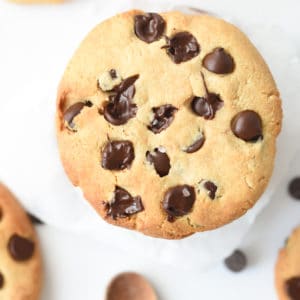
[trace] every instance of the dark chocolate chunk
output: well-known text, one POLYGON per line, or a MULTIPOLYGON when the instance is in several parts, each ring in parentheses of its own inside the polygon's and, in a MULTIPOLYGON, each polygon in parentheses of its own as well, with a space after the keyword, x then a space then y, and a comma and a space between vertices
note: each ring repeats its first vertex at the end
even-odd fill
POLYGON ((146 157, 149 162, 153 164, 155 169, 157 173, 160 177, 163 177, 169 174, 169 171, 171 167, 169 157, 166 152, 162 152, 160 148, 155 148, 153 152, 149 152, 149 150, 146 154, 146 157))
POLYGON ((4 277, 2 273, 0 271, 0 289, 2 289, 4 285, 4 277))
POLYGON ((17 234, 13 234, 9 240, 8 244, 8 248, 9 252, 13 259, 17 261, 25 261, 29 259, 33 256, 34 250, 34 243, 30 240, 26 238, 22 237, 17 234))
POLYGON ((187 185, 178 185, 167 190, 164 197, 163 203, 163 207, 166 212, 167 212, 169 221, 173 221, 176 217, 180 217, 185 215, 191 212, 192 209, 196 198, 194 187, 187 185))
POLYGON ((196 39, 191 33, 187 32, 178 32, 169 39, 167 39, 167 45, 162 47, 167 49, 167 54, 170 56, 174 63, 178 64, 184 62, 185 62, 199 55, 200 51, 200 46, 197 41, 196 39))
POLYGON ((213 200, 215 199, 216 191, 217 191, 217 187, 214 183, 210 181, 206 181, 204 184, 204 187, 208 192, 209 197, 213 200))
POLYGON ((42 221, 34 215, 28 212, 27 213, 27 214, 29 218, 32 223, 32 224, 39 225, 44 225, 44 222, 42 221))
POLYGON ((137 213, 143 211, 144 209, 141 198, 140 196, 132 197, 130 193, 124 189, 120 187, 116 186, 113 199, 108 203, 106 203, 107 215, 114 219, 114 220, 118 218, 125 218, 137 213))
POLYGON ((170 104, 166 104, 159 107, 156 107, 152 108, 153 114, 154 112, 154 117, 151 123, 148 127, 149 130, 156 134, 159 133, 169 127, 172 122, 174 119, 175 113, 176 113, 178 109, 170 104))
POLYGON ((246 267, 247 263, 247 259, 244 253, 240 250, 235 250, 231 255, 224 260, 224 262, 227 268, 232 271, 235 272, 239 272, 241 271, 246 267))
POLYGON ((166 24, 164 20, 159 14, 153 13, 148 13, 144 15, 136 15, 134 19, 134 28, 136 36, 143 41, 147 43, 151 43, 158 40, 162 37, 165 30, 166 24))
POLYGON ((137 110, 137 105, 131 102, 135 94, 135 88, 134 83, 139 77, 139 75, 134 75, 122 81, 119 85, 115 86, 112 90, 113 94, 109 96, 109 102, 105 105, 104 110, 104 116, 107 121, 114 125, 121 125, 127 123, 129 119, 135 117, 137 110))
POLYGON ((228 74, 233 72, 234 70, 235 65, 233 59, 230 54, 226 52, 223 48, 216 48, 210 53, 206 55, 203 61, 203 66, 208 70, 217 74, 228 74))
POLYGON ((231 129, 235 136, 247 142, 254 142, 261 138, 262 138, 262 121, 260 117, 255 111, 249 110, 244 110, 239 113, 232 119, 231 124, 231 129))
POLYGON ((300 277, 295 277, 291 278, 285 282, 285 286, 286 292, 289 297, 289 299, 294 300, 300 300, 300 277))
POLYGON ((116 79, 117 78, 117 74, 115 69, 111 69, 109 72, 110 75, 112 79, 116 79))
POLYGON ((297 177, 293 179, 289 184, 288 189, 290 196, 291 196, 296 199, 299 200, 300 200, 300 177, 297 177))
POLYGON ((109 141, 105 146, 102 152, 102 164, 101 164, 103 168, 111 170, 123 170, 126 168, 130 168, 131 165, 135 157, 134 151, 134 147, 132 143, 132 142, 124 140, 125 141, 109 141))
POLYGON ((93 102, 87 101, 83 102, 78 102, 70 106, 64 113, 64 119, 65 121, 72 130, 75 126, 74 121, 73 123, 74 118, 78 115, 85 106, 90 107, 94 104, 91 103, 93 102))
POLYGON ((185 152, 190 153, 192 153, 196 152, 201 149, 205 141, 205 138, 202 134, 197 140, 185 149, 185 152))

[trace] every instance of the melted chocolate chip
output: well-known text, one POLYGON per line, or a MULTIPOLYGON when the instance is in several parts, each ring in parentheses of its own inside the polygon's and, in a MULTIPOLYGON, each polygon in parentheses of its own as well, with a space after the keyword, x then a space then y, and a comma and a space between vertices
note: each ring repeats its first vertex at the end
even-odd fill
POLYGON ((209 197, 213 200, 215 199, 216 191, 217 191, 217 187, 214 183, 210 181, 206 181, 204 184, 204 187, 208 192, 209 197))
POLYGON ((163 205, 164 210, 167 212, 169 221, 172 221, 177 217, 183 216, 189 213, 192 209, 196 198, 195 193, 194 187, 187 185, 179 185, 168 189, 164 196, 163 205))
POLYGON ((210 53, 206 55, 203 61, 203 66, 208 70, 217 74, 228 74, 233 72, 235 67, 233 59, 230 54, 226 52, 223 48, 216 48, 210 53))
POLYGON ((202 134, 197 140, 185 149, 185 152, 190 153, 192 153, 196 152, 201 149, 205 141, 205 138, 202 134))
POLYGON ((2 273, 0 271, 0 289, 2 289, 4 285, 4 277, 2 273))
POLYGON ((130 168, 131 165, 135 157, 133 144, 129 141, 109 141, 105 146, 102 152, 102 167, 109 170, 123 170, 126 168, 130 168))
POLYGON ((147 43, 151 43, 158 40, 162 37, 165 30, 166 24, 162 17, 158 14, 154 13, 148 13, 144 15, 136 15, 134 19, 134 28, 136 36, 143 41, 147 43))
POLYGON ((179 32, 172 36, 171 39, 167 39, 167 45, 162 48, 167 48, 167 54, 170 56, 174 63, 178 64, 184 62, 185 62, 199 55, 200 51, 200 47, 196 39, 193 35, 188 32, 179 32))
POLYGON ((288 295, 291 300, 300 300, 300 277, 294 277, 286 281, 285 286, 287 295, 288 295))
POLYGON ((226 258, 224 262, 227 268, 230 270, 234 272, 239 272, 243 270, 246 267, 247 263, 247 259, 245 255, 242 251, 238 250, 235 250, 230 256, 226 258))
POLYGON ((27 213, 27 214, 29 218, 32 223, 32 224, 37 225, 44 225, 44 222, 42 221, 38 218, 32 214, 31 213, 27 213))
POLYGON ((133 197, 124 189, 120 187, 116 186, 114 193, 114 196, 110 203, 106 203, 107 213, 107 215, 114 219, 114 220, 118 218, 125 218, 137 213, 143 211, 144 209, 140 196, 133 197))
POLYGON ((148 127, 149 130, 156 134, 159 133, 169 127, 172 122, 174 119, 175 113, 178 109, 170 104, 166 104, 159 107, 156 107, 152 108, 153 114, 154 112, 154 117, 151 123, 148 127))
POLYGON ((109 72, 110 75, 112 79, 116 79, 117 78, 117 74, 115 69, 111 69, 109 72))
POLYGON ((290 195, 295 199, 300 200, 300 177, 298 177, 294 178, 289 184, 288 189, 290 195))
POLYGON ((8 244, 8 248, 9 252, 13 259, 17 261, 25 261, 29 259, 33 256, 34 250, 34 243, 30 240, 26 238, 22 237, 17 234, 13 234, 9 240, 8 244))
POLYGON ((70 106, 64 113, 64 119, 65 121, 72 130, 75 126, 75 125, 73 122, 74 118, 78 115, 85 106, 90 107, 94 104, 91 103, 93 102, 87 101, 83 102, 78 102, 70 106))
POLYGON ((127 123, 129 119, 135 117, 137 109, 137 105, 131 102, 135 94, 135 88, 134 83, 139 77, 139 75, 135 75, 126 79, 112 89, 113 94, 109 96, 109 101, 104 108, 104 116, 107 121, 114 125, 121 125, 127 123))
POLYGON ((260 117, 256 112, 249 110, 244 110, 236 115, 232 120, 231 123, 231 129, 235 136, 245 141, 254 142, 258 140, 258 139, 262 137, 262 121, 260 117))
POLYGON ((148 151, 146 154, 146 157, 149 162, 153 164, 155 169, 157 173, 160 177, 163 177, 169 174, 169 171, 171 167, 170 162, 170 160, 166 152, 162 152, 160 148, 155 148, 153 153, 152 151, 152 153, 148 151))

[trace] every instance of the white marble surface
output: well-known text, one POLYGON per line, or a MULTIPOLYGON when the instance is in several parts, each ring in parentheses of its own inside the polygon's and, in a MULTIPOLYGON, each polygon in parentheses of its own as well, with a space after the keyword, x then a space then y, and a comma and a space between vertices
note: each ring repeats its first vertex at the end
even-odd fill
MULTIPOLYGON (((220 264, 204 273, 196 268, 188 271, 180 267, 185 262, 181 261, 172 267, 139 258, 133 253, 129 253, 116 248, 109 247, 89 238, 67 232, 63 232, 50 226, 39 227, 44 252, 46 269, 44 300, 61 300, 102 299, 106 285, 111 276, 123 270, 136 270, 146 275, 156 287, 162 300, 199 299, 255 299, 276 299, 273 286, 273 269, 277 251, 293 226, 299 223, 300 203, 292 201, 286 193, 287 182, 294 174, 300 174, 300 166, 295 149, 299 148, 297 138, 298 123, 293 119, 299 111, 291 107, 300 88, 297 78, 299 78, 299 62, 295 55, 300 54, 299 15, 300 4, 296 1, 288 0, 284 2, 263 1, 201 0, 201 7, 215 12, 230 19, 252 34, 255 41, 255 29, 261 37, 257 24, 261 24, 261 28, 269 28, 273 35, 266 34, 266 49, 274 48, 274 56, 280 57, 279 61, 269 63, 274 66, 275 78, 282 76, 282 71, 288 79, 280 86, 285 102, 286 117, 289 118, 289 127, 284 129, 285 135, 295 139, 289 139, 290 145, 279 145, 290 150, 289 174, 282 177, 281 184, 278 184, 271 203, 259 218, 249 234, 245 237, 241 247, 247 254, 249 259, 249 266, 242 274, 231 274, 220 264)), ((54 78, 64 70, 57 70, 57 66, 64 66, 73 50, 68 51, 64 50, 62 37, 68 37, 68 44, 74 43, 74 49, 81 38, 99 19, 97 16, 104 11, 107 16, 115 13, 104 1, 78 0, 67 5, 53 7, 30 7, 14 6, 0 1, 0 35, 5 37, 0 52, 0 66, 4 66, 11 65, 10 72, 0 67, 1 95, 1 109, 5 109, 7 104, 6 97, 17 94, 18 84, 23 85, 28 81, 28 89, 33 90, 35 82, 44 83, 47 87, 44 93, 54 93, 56 82, 47 85, 47 77, 54 78), (37 43, 29 46, 26 39, 26 29, 37 35, 37 43), (46 40, 48 34, 58 36, 59 43, 48 48, 46 40), (82 32, 72 32, 70 24, 83 21, 82 32), (50 14, 53 30, 43 31, 43 26, 48 29, 49 21, 45 21, 50 14), (53 56, 58 61, 57 65, 53 65, 53 56), (87 18, 91 11, 95 14, 91 18, 87 18), (14 15, 19 15, 16 23, 14 15), (65 20, 69 20, 69 25, 65 25, 65 20), (41 50, 46 55, 40 56, 41 50), (22 70, 17 68, 22 65, 22 70)), ((18 113, 15 120, 12 116, 11 124, 1 123, 0 134, 4 128, 17 128, 22 131, 22 122, 18 123, 18 113)), ((26 133, 18 149, 11 149, 12 154, 19 155, 26 143, 26 133)), ((36 164, 44 164, 46 169, 52 167, 37 157, 36 164)), ((161 6, 163 1, 152 1, 150 7, 161 6)), ((16 162, 13 171, 27 173, 31 170, 19 170, 16 162)), ((192 5, 197 5, 200 1, 191 1, 192 5)), ((13 181, 13 172, 8 178, 13 181)), ((122 1, 120 1, 120 11, 122 8, 122 1)), ((4 177, 0 170, 0 178, 4 177)), ((37 110, 29 113, 39 113, 37 110)))

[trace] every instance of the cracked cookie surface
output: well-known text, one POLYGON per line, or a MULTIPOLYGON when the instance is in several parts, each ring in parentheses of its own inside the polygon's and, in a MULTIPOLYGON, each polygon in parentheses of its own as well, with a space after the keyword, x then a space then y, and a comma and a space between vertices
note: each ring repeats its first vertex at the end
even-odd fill
POLYGON ((130 11, 114 17, 98 25, 84 40, 69 63, 59 87, 57 102, 57 134, 62 163, 73 184, 81 188, 86 198, 105 220, 113 224, 137 230, 151 236, 173 239, 181 238, 197 232, 213 229, 224 225, 243 215, 260 197, 267 185, 273 169, 276 139, 281 127, 281 102, 275 83, 265 62, 246 36, 232 25, 222 20, 206 15, 184 15, 178 12, 148 14, 141 11, 130 11))

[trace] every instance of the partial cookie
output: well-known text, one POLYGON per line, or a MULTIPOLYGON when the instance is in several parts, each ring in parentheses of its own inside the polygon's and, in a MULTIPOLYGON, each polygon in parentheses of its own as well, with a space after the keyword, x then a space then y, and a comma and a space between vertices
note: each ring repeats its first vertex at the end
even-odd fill
POLYGON ((285 247, 280 250, 275 270, 275 282, 279 300, 300 300, 300 226, 294 230, 286 243, 285 247))
POLYGON ((265 189, 272 173, 275 153, 276 138, 280 130, 282 115, 279 93, 267 65, 247 37, 231 24, 208 15, 185 15, 178 12, 171 12, 160 14, 131 11, 116 16, 98 25, 82 43, 67 67, 58 91, 57 106, 57 135, 62 162, 67 173, 74 185, 81 187, 87 199, 104 219, 113 224, 137 230, 151 236, 175 239, 222 226, 241 216, 254 205, 265 189))
POLYGON ((50 4, 61 3, 65 2, 65 0, 8 0, 8 1, 21 4, 50 4))
POLYGON ((40 295, 42 283, 42 266, 40 249, 36 233, 30 220, 25 212, 12 194, 8 191, 6 187, 0 184, 0 269, 0 299, 7 300, 35 300, 40 299, 40 295))

